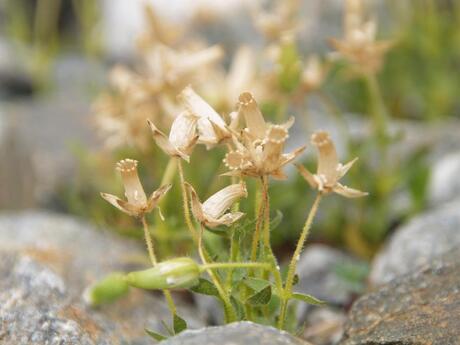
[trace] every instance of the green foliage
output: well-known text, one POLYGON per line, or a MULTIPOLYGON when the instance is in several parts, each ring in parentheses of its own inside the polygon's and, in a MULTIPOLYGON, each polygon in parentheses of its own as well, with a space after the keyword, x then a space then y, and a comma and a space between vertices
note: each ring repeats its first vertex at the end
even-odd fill
POLYGON ((308 304, 317 305, 324 305, 327 303, 312 296, 307 294, 297 293, 292 293, 291 298, 301 301, 308 304))

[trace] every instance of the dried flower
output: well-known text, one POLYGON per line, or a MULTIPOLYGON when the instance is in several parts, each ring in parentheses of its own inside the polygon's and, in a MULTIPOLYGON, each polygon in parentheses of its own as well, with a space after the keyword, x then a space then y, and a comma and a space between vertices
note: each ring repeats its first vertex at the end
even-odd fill
POLYGON ((151 4, 146 4, 144 9, 147 27, 145 31, 138 36, 137 41, 137 45, 140 51, 147 51, 153 46, 158 43, 169 45, 175 44, 185 31, 185 27, 179 27, 178 25, 174 25, 162 19, 162 17, 158 16, 151 4))
POLYGON ((169 138, 162 132, 148 119, 148 123, 150 127, 155 141, 160 148, 168 155, 172 157, 179 157, 189 162, 189 156, 198 139, 198 135, 196 134, 197 118, 188 111, 184 111, 176 117, 171 127, 169 138))
POLYGON ((386 52, 392 45, 392 41, 376 41, 376 32, 377 24, 375 20, 364 20, 362 0, 347 0, 346 5, 346 10, 344 15, 345 35, 342 40, 332 39, 330 41, 332 45, 342 57, 354 64, 358 69, 366 73, 375 73, 380 69, 383 63, 383 58, 386 52))
POLYGON ((265 11, 259 8, 254 11, 254 22, 256 27, 264 34, 266 38, 273 40, 278 40, 285 32, 296 32, 299 28, 299 24, 296 16, 299 12, 300 2, 299 0, 286 0, 275 2, 275 6, 269 11, 265 11))
POLYGON ((300 173, 310 185, 313 188, 323 193, 328 193, 333 192, 349 198, 353 198, 357 197, 366 196, 368 193, 353 189, 343 185, 338 182, 348 171, 356 161, 357 157, 345 165, 339 163, 335 147, 328 132, 322 131, 318 131, 312 134, 311 140, 312 144, 318 149, 318 166, 316 174, 313 174, 301 165, 296 165, 300 173))
POLYGON ((184 288, 189 288, 198 284, 198 280, 201 272, 200 267, 195 261, 187 257, 173 259, 159 263, 152 268, 140 271, 132 272, 128 273, 125 277, 127 283, 132 286, 145 289, 161 289, 184 288))
POLYGON ((289 136, 288 131, 294 122, 294 118, 292 118, 282 125, 267 124, 252 94, 247 92, 240 95, 239 100, 239 115, 245 118, 246 126, 242 133, 242 139, 234 138, 234 143, 235 149, 229 151, 224 158, 224 163, 231 171, 225 175, 242 175, 254 177, 258 177, 270 175, 278 179, 284 179, 285 175, 282 171, 282 167, 297 157, 306 147, 301 147, 288 154, 283 153, 285 142, 289 136))
POLYGON ((135 160, 129 159, 125 159, 117 162, 117 169, 121 174, 127 200, 123 200, 113 195, 105 193, 101 193, 101 196, 115 207, 128 214, 135 217, 141 217, 150 212, 157 206, 159 201, 163 195, 167 193, 171 186, 170 184, 163 186, 156 190, 147 198, 138 175, 137 168, 138 162, 135 160))
POLYGON ((231 134, 225 122, 218 113, 189 86, 188 85, 181 93, 178 98, 189 112, 198 118, 198 124, 199 137, 198 142, 206 145, 208 149, 226 140, 231 138, 231 134))
POLYGON ((194 188, 190 184, 186 183, 187 187, 191 195, 191 206, 192 212, 197 221, 210 228, 214 228, 221 225, 229 226, 240 219, 245 214, 241 212, 224 213, 230 208, 234 202, 243 197, 247 197, 247 193, 246 186, 242 183, 234 184, 227 186, 210 197, 203 203, 201 203, 194 188))

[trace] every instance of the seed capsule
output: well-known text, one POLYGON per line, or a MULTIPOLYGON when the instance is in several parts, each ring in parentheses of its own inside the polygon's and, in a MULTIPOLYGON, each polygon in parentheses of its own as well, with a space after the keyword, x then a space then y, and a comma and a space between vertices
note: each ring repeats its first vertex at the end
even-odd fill
POLYGON ((90 306, 97 306, 103 304, 112 302, 126 294, 129 290, 129 286, 123 277, 125 277, 123 273, 111 273, 85 290, 83 298, 90 306))
POLYGON ((192 287, 198 283, 198 279, 200 275, 200 266, 190 258, 184 257, 174 259, 159 263, 156 266, 146 270, 132 272, 126 275, 125 279, 128 284, 135 287, 146 289, 163 289, 186 288, 192 287))

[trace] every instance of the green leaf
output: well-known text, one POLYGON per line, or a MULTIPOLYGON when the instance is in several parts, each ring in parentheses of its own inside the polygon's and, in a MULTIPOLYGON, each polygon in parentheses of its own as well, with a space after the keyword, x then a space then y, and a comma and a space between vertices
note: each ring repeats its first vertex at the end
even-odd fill
POLYGON ((213 283, 208 280, 203 278, 199 278, 199 281, 197 285, 189 289, 192 291, 196 293, 213 296, 219 296, 218 290, 217 289, 214 285, 213 283))
POLYGON ((271 298, 271 286, 267 286, 260 291, 254 294, 248 298, 246 302, 251 305, 254 306, 264 305, 268 304, 271 298))
POLYGON ((174 335, 174 331, 168 326, 164 320, 161 320, 161 322, 163 326, 166 330, 170 336, 173 336, 174 335))
POLYGON ((243 305, 238 299, 233 296, 230 296, 230 300, 232 304, 232 305, 236 311, 237 315, 237 318, 240 320, 244 318, 244 309, 243 305))
POLYGON ((297 293, 292 293, 291 298, 296 299, 309 304, 316 305, 324 305, 327 303, 312 296, 307 294, 297 293))
POLYGON ((167 337, 161 334, 146 328, 145 327, 145 332, 151 337, 155 339, 157 341, 161 341, 167 339, 167 337))
POLYGON ((257 293, 264 289, 271 284, 269 283, 271 282, 262 279, 256 278, 252 278, 250 277, 245 279, 244 278, 243 282, 246 286, 253 290, 257 293))
POLYGON ((187 325, 186 321, 176 314, 174 314, 173 321, 173 323, 174 333, 177 334, 187 329, 187 325))

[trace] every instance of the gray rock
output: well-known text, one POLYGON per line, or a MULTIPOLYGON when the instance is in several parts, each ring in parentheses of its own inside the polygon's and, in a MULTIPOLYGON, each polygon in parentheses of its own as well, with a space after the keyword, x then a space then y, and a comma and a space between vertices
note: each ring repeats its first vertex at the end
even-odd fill
POLYGON ((165 345, 200 345, 204 344, 209 345, 244 345, 248 344, 255 345, 264 345, 268 344, 277 345, 306 345, 309 344, 283 331, 280 331, 272 327, 264 326, 250 322, 238 322, 222 326, 214 327, 210 327, 192 331, 186 331, 161 343, 165 345))
POLYGON ((299 276, 299 283, 295 286, 295 290, 302 293, 310 294, 329 303, 343 306, 349 304, 352 300, 354 294, 356 294, 358 288, 357 283, 347 280, 345 276, 341 274, 342 268, 355 267, 363 267, 363 263, 356 259, 347 255, 341 251, 322 245, 309 245, 299 259, 297 272, 299 276))
POLYGON ((0 184, 7 186, 11 189, 22 190, 21 181, 34 179, 35 183, 28 189, 29 197, 34 199, 34 203, 43 205, 54 196, 55 189, 75 175, 77 162, 72 147, 76 145, 80 148, 87 149, 96 147, 95 135, 90 128, 90 120, 88 116, 90 112, 90 100, 84 98, 81 93, 69 92, 64 95, 43 99, 33 99, 14 102, 1 102, 2 118, 6 134, 2 141, 12 137, 13 142, 3 149, 1 160, 7 163, 2 168, 9 176, 16 176, 16 180, 10 181, 0 180, 0 184), (18 161, 24 161, 25 156, 30 163, 28 168, 17 168, 18 161))
MULTIPOLYGON (((170 322, 168 309, 162 298, 137 289, 132 289, 127 296, 112 304, 93 309, 85 305, 82 295, 85 288, 112 271, 127 271, 148 265, 144 248, 132 240, 120 238, 106 231, 93 228, 87 224, 70 217, 60 216, 42 212, 25 212, 14 214, 0 214, 0 342, 26 344, 117 344, 121 343, 140 344, 149 344, 153 341, 145 335, 144 328, 161 330, 161 319, 170 322)), ((199 317, 177 300, 180 315, 186 319, 190 327, 194 328, 204 326, 199 317)))
POLYGON ((422 265, 427 264, 436 257, 454 248, 460 248, 460 199, 440 208, 415 217, 408 223, 400 227, 390 239, 383 249, 376 257, 373 262, 370 277, 370 283, 376 285, 388 282, 396 277, 403 275, 416 269, 422 265))
POLYGON ((428 198, 431 205, 438 205, 454 199, 460 194, 460 180, 458 177, 460 174, 460 151, 443 156, 432 168, 431 177, 429 187, 429 196, 428 198))
POLYGON ((424 266, 421 270, 404 277, 397 278, 378 290, 361 297, 353 306, 345 330, 341 345, 375 344, 384 345, 447 345, 460 343, 460 251, 454 250, 434 260, 430 265, 424 266))
POLYGON ((326 307, 322 307, 316 309, 309 313, 306 322, 307 326, 301 337, 317 345, 324 345, 337 344, 342 337, 344 324, 347 318, 344 311, 334 308, 326 307))

